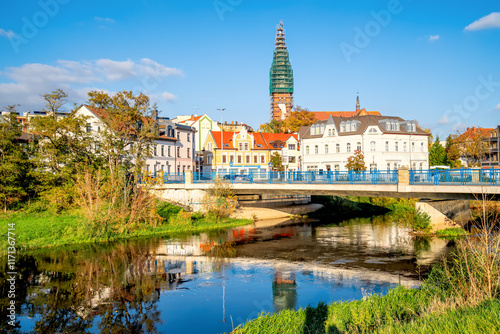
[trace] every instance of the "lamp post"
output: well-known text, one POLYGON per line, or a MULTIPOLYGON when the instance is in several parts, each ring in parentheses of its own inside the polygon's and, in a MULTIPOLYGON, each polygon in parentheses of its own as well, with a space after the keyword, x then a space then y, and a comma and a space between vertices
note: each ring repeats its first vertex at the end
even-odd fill
POLYGON ((223 110, 224 112, 225 108, 220 108, 216 110, 219 110, 221 113, 221 124, 220 128, 221 132, 221 174, 223 171, 223 149, 224 145, 223 140, 223 121, 222 123, 223 117, 223 110))

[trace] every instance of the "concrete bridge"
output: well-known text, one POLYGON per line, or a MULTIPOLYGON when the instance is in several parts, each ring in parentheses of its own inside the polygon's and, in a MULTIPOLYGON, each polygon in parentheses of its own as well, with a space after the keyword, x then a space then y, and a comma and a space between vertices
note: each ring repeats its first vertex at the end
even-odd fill
MULTIPOLYGON (((218 176, 231 183, 235 194, 242 198, 251 196, 256 200, 273 195, 309 195, 386 197, 399 198, 417 198, 425 200, 417 203, 417 207, 430 215, 434 223, 449 220, 463 222, 470 217, 470 200, 480 200, 484 198, 490 200, 500 200, 500 170, 479 170, 414 171, 405 169, 394 171, 369 173, 337 172, 276 172, 240 174, 233 174, 225 173, 218 176)), ((181 177, 162 176, 163 182, 158 182, 153 188, 164 198, 192 206, 196 210, 208 191, 212 186, 215 173, 209 175, 193 173, 187 170, 181 177)))

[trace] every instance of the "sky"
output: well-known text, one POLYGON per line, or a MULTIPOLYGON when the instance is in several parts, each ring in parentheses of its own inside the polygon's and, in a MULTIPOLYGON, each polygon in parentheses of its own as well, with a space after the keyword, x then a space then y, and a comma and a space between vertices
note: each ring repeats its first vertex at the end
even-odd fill
POLYGON ((472 126, 493 127, 500 124, 500 2, 491 0, 461 1, 399 0, 380 1, 328 0, 299 1, 255 0, 123 0, 119 1, 33 0, 16 1, 0 0, 0 108, 19 103, 18 111, 41 110, 44 105, 41 95, 60 88, 69 93, 67 108, 86 102, 88 90, 101 90, 111 93, 124 90, 146 93, 159 106, 160 116, 173 118, 178 115, 207 114, 215 120, 244 122, 256 128, 270 119, 269 76, 277 24, 283 20, 294 77, 294 104, 313 111, 353 111, 358 90, 362 109, 377 110, 383 115, 415 120, 442 138, 472 126))

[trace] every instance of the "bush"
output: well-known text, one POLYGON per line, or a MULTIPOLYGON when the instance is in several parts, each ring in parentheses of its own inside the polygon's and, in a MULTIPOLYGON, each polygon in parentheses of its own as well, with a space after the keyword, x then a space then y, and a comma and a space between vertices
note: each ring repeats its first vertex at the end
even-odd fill
POLYGON ((168 202, 161 201, 157 201, 156 209, 157 213, 164 221, 168 221, 170 217, 176 216, 182 209, 181 207, 175 205, 168 202))

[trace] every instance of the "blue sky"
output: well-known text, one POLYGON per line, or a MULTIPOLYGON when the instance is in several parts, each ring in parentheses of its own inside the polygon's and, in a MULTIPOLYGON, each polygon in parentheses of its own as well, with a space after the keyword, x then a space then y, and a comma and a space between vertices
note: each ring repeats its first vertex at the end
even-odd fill
POLYGON ((122 1, 28 0, 24 1, 3 1, 0 15, 0 106, 18 103, 21 110, 37 110, 44 107, 39 95, 57 88, 68 90, 72 104, 85 102, 87 90, 95 89, 113 92, 124 90, 144 91, 158 104, 162 116, 206 113, 219 121, 218 108, 226 108, 222 119, 244 122, 256 127, 269 120, 269 69, 271 65, 276 25, 283 19, 295 81, 294 104, 316 111, 354 111, 356 91, 360 92, 361 106, 369 110, 377 110, 386 115, 418 120, 420 124, 442 137, 470 126, 491 127, 500 124, 500 7, 497 1, 451 1, 405 0, 378 1, 318 0, 314 1, 236 0, 122 1))

